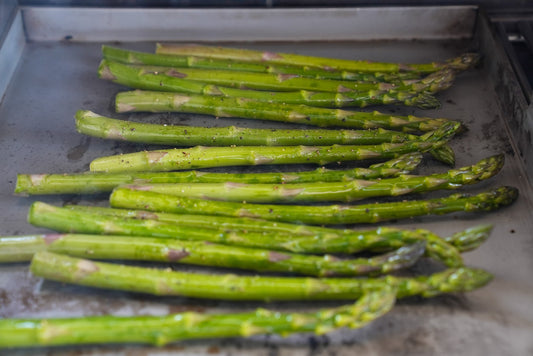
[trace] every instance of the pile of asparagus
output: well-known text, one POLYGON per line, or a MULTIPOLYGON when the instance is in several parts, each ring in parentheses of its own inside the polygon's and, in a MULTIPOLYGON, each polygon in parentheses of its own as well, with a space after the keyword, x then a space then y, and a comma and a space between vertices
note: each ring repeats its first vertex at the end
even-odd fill
POLYGON ((30 269, 36 276, 67 283, 153 294, 234 300, 357 300, 354 304, 307 313, 283 313, 261 309, 246 313, 216 315, 188 313, 157 317, 98 317, 63 319, 0 319, 0 347, 119 342, 140 342, 161 345, 181 339, 303 332, 325 333, 340 327, 360 327, 391 310, 397 298, 419 295, 427 298, 443 293, 471 291, 488 283, 492 277, 487 271, 465 267, 460 253, 477 248, 489 237, 491 225, 478 225, 445 238, 425 229, 408 230, 382 226, 363 229, 337 226, 387 221, 427 215, 496 210, 513 202, 519 193, 513 187, 499 187, 474 195, 459 193, 440 198, 354 204, 356 200, 462 188, 494 177, 504 166, 504 155, 492 156, 466 167, 423 176, 412 174, 426 153, 452 166, 455 154, 447 142, 463 128, 461 122, 440 118, 401 116, 339 108, 390 104, 432 108, 440 105, 434 94, 451 86, 457 73, 474 65, 478 56, 469 54, 441 63, 415 64, 378 63, 204 46, 173 46, 158 44, 156 53, 144 53, 103 46, 103 59, 98 69, 99 77, 136 90, 116 95, 116 112, 182 112, 306 124, 322 128, 281 129, 217 128, 144 124, 109 118, 83 109, 74 116, 78 133, 109 139, 163 145, 171 148, 98 158, 91 162, 90 172, 78 174, 18 174, 15 193, 28 195, 109 193, 109 208, 77 205, 58 207, 36 200, 28 212, 28 222, 56 231, 50 234, 0 237, 0 262, 31 262, 30 269), (133 266, 95 260, 135 260, 198 265, 254 271, 255 275, 219 274, 212 275, 133 266), (310 170, 231 173, 215 173, 204 168, 293 164, 320 165, 310 170), (403 276, 396 273, 408 269, 424 256, 445 266, 432 275, 403 276), (349 169, 325 168, 325 164, 369 160, 374 164, 349 169))

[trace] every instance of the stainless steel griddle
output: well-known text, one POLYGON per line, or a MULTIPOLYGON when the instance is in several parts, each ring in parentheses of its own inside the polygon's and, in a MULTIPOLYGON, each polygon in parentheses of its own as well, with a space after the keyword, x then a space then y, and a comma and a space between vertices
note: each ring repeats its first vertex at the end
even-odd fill
MULTIPOLYGON (((467 265, 487 269, 496 277, 488 287, 467 294, 448 295, 426 300, 415 298, 400 301, 391 313, 361 330, 341 330, 321 337, 302 334, 284 338, 274 336, 181 342, 160 349, 135 345, 0 350, 0 354, 19 355, 384 355, 525 355, 533 353, 533 224, 531 180, 530 101, 521 87, 495 28, 484 14, 475 7, 272 9, 147 10, 143 9, 103 9, 27 7, 16 10, 9 19, 10 29, 3 38, 0 50, 0 87, 3 97, 0 108, 0 235, 28 234, 48 231, 30 226, 26 221, 27 209, 33 201, 40 200, 58 205, 69 203, 105 205, 106 196, 68 196, 20 197, 13 194, 17 173, 57 173, 86 171, 90 161, 99 156, 156 148, 84 137, 75 131, 73 116, 77 109, 89 109, 104 115, 140 121, 212 126, 233 124, 251 127, 280 127, 280 124, 184 114, 114 114, 112 97, 124 88, 97 78, 96 70, 101 57, 100 46, 105 43, 132 49, 153 51, 155 41, 204 42, 243 47, 335 57, 404 62, 423 62, 444 60, 472 49, 483 54, 482 66, 460 75, 452 88, 438 95, 443 108, 427 111, 401 107, 377 108, 383 111, 451 118, 463 121, 470 129, 452 141, 457 157, 457 166, 469 165, 492 154, 504 152, 507 161, 502 172, 491 180, 466 189, 472 193, 500 185, 511 185, 520 189, 520 197, 514 205, 493 213, 412 219, 393 226, 428 228, 443 236, 480 223, 492 223, 495 227, 491 237, 479 250, 463 255, 467 265)), ((190 310, 208 312, 234 312, 251 310, 259 306, 282 310, 300 310, 333 305, 337 303, 235 303, 223 301, 157 297, 65 285, 32 277, 26 264, 0 265, 0 318, 89 316, 109 313, 118 315, 161 314, 190 310)), ((448 168, 429 159, 418 172, 423 173, 444 171, 448 168)), ((210 270, 173 265, 176 270, 210 270)), ((440 196, 438 192, 424 196, 440 196)))

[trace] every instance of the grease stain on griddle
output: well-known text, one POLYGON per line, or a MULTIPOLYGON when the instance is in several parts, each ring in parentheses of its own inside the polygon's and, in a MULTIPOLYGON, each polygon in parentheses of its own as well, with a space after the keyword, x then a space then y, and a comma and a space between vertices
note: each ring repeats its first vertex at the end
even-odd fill
POLYGON ((404 343, 405 351, 409 353, 415 350, 418 354, 421 350, 423 354, 435 354, 435 348, 433 345, 435 344, 433 332, 422 327, 416 329, 406 338, 404 343))
POLYGON ((506 134, 506 131, 501 129, 502 118, 497 114, 493 116, 492 120, 482 125, 481 128, 482 139, 486 142, 484 149, 502 152, 504 152, 509 155, 514 156, 514 150, 506 134))
POLYGON ((447 99, 446 102, 446 103, 454 105, 457 105, 457 103, 451 99, 447 99))
POLYGON ((217 354, 221 353, 221 351, 220 347, 216 346, 217 345, 212 345, 207 348, 207 353, 210 354, 217 354))
POLYGON ((440 305, 449 309, 449 313, 453 313, 456 311, 468 311, 472 310, 472 306, 469 299, 465 295, 459 294, 455 295, 449 294, 446 294, 435 297, 434 303, 440 305))
POLYGON ((201 313, 205 313, 206 311, 206 307, 199 305, 169 305, 169 314, 175 314, 189 312, 201 313))
POLYGON ((79 195, 60 195, 62 200, 62 204, 63 206, 68 205, 77 205, 79 204, 81 200, 81 196, 79 195))
POLYGON ((83 136, 79 144, 69 149, 67 153, 67 159, 71 161, 75 161, 80 160, 87 151, 89 147, 90 143, 90 137, 87 137, 83 136))

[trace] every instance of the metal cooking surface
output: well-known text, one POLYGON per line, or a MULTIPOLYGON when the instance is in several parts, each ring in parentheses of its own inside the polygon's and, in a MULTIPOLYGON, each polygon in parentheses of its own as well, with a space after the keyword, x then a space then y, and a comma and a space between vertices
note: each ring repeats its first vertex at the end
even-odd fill
MULTIPOLYGON (((136 345, 9 350, 9 355, 70 355, 74 354, 163 355, 217 354, 234 355, 350 355, 357 353, 402 355, 421 354, 425 355, 458 354, 466 355, 511 354, 521 355, 533 353, 533 278, 533 254, 531 190, 524 175, 524 168, 514 151, 488 72, 482 67, 459 76, 455 85, 439 96, 443 104, 441 110, 423 111, 407 108, 389 108, 397 113, 447 117, 463 121, 470 129, 452 142, 457 155, 457 166, 467 165, 493 154, 506 152, 506 165, 499 175, 487 182, 467 188, 471 193, 499 185, 512 185, 520 188, 521 196, 513 206, 494 213, 414 219, 394 226, 427 228, 444 235, 478 224, 490 222, 496 226, 491 237, 479 250, 463 255, 467 265, 486 269, 495 275, 494 281, 485 288, 463 295, 450 295, 427 300, 416 298, 400 301, 391 313, 361 330, 341 330, 324 336, 296 335, 289 337, 261 336, 244 339, 207 340, 182 342, 160 349, 136 345)), ((113 113, 113 96, 123 88, 97 79, 96 70, 100 57, 100 43, 32 42, 26 45, 20 64, 0 108, 0 151, 3 157, 0 169, 0 234, 5 235, 44 232, 25 223, 28 206, 37 199, 52 203, 105 204, 105 197, 56 196, 46 197, 15 197, 13 191, 17 173, 80 172, 88 169, 89 162, 95 157, 155 147, 127 144, 84 137, 75 132, 73 116, 77 109, 89 109, 104 115, 157 122, 215 125, 235 124, 257 127, 278 126, 271 123, 250 122, 242 120, 216 120, 207 116, 178 114, 118 115, 113 113)), ((43 281, 30 275, 26 264, 0 265, 0 317, 59 317, 92 315, 110 313, 120 315, 145 314, 162 314, 189 310, 209 312, 225 312, 249 310, 259 306, 288 310, 322 307, 335 303, 238 303, 177 298, 161 298, 137 294, 97 290, 43 281)), ((449 58, 471 48, 475 41, 448 41, 372 42, 283 42, 231 44, 256 48, 349 58, 353 57, 387 61, 422 62, 449 58)), ((439 172, 448 168, 429 160, 419 172, 439 172)), ((151 51, 153 43, 120 44, 128 48, 151 51)), ((425 271, 430 267, 422 262, 418 269, 425 271)), ((189 269, 183 266, 173 266, 176 270, 189 269)))

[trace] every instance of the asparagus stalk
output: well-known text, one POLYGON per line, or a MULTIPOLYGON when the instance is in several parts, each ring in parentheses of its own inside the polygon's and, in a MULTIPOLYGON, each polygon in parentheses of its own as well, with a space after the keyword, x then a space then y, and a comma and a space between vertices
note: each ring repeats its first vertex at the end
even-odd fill
MULTIPOLYGON (((104 117, 90 111, 80 110, 75 115, 77 129, 80 133, 103 138, 155 144, 165 144, 179 146, 188 146, 201 145, 205 146, 250 145, 278 146, 283 145, 314 145, 351 144, 364 145, 388 142, 396 143, 410 140, 434 141, 435 132, 429 132, 422 136, 411 135, 395 131, 390 131, 382 129, 368 130, 306 130, 256 129, 238 128, 233 126, 216 128, 181 126, 167 126, 129 122, 104 117)), ((453 151, 446 144, 437 149, 431 150, 432 155, 447 164, 453 165, 455 159, 453 151)), ((458 122, 444 123, 438 131, 450 131, 449 135, 460 130, 461 126, 458 122)))
POLYGON ((388 142, 395 143, 424 140, 425 136, 419 136, 382 129, 366 130, 290 129, 260 129, 242 128, 233 126, 223 127, 197 127, 177 125, 168 125, 148 124, 108 118, 87 110, 78 110, 75 116, 76 128, 79 133, 101 138, 142 143, 181 146, 228 146, 232 145, 251 146, 330 145, 336 144, 355 145, 368 145, 388 142))
POLYGON ((115 99, 116 111, 120 113, 129 112, 180 112, 213 115, 219 117, 234 117, 295 123, 323 127, 340 127, 356 129, 365 129, 384 128, 408 132, 419 131, 426 132, 435 130, 451 120, 440 118, 417 117, 412 115, 404 116, 398 116, 376 112, 359 112, 337 109, 313 107, 305 105, 299 105, 279 103, 272 103, 246 98, 224 97, 216 96, 137 90, 118 93, 115 99))
POLYGON ((467 268, 450 269, 427 276, 406 278, 388 276, 380 278, 328 278, 294 277, 240 276, 232 274, 220 274, 214 275, 182 272, 104 263, 57 254, 45 251, 35 253, 30 266, 31 272, 36 276, 61 282, 103 288, 162 295, 202 298, 215 298, 219 300, 261 300, 265 301, 284 300, 338 300, 355 299, 370 291, 388 286, 397 287, 397 298, 419 295, 425 297, 430 297, 444 293, 468 291, 485 286, 493 277, 483 270, 467 268))
POLYGON ((470 68, 478 62, 479 58, 477 54, 468 53, 449 60, 443 63, 436 62, 419 64, 407 64, 363 61, 361 60, 351 60, 319 57, 285 53, 279 53, 246 49, 230 48, 200 45, 175 45, 158 43, 156 49, 156 54, 161 54, 183 56, 183 55, 190 56, 230 60, 254 63, 291 65, 306 66, 328 70, 328 69, 353 71, 362 72, 372 72, 395 73, 407 71, 413 71, 423 73, 429 73, 434 72, 443 68, 451 68, 455 70, 464 70, 470 68))
POLYGON ((162 346, 175 341, 191 339, 206 339, 226 337, 248 337, 259 334, 279 334, 284 336, 300 332, 309 332, 321 335, 342 327, 359 328, 388 312, 394 306, 396 290, 392 287, 385 286, 364 293, 354 304, 319 310, 315 312, 281 312, 262 308, 249 312, 218 314, 210 314, 190 312, 160 316, 92 316, 80 318, 42 319, 0 319, 0 348, 60 345, 116 343, 145 343, 162 346))
POLYGON ((21 256, 28 256, 27 261, 31 260, 32 254, 43 250, 78 257, 97 259, 133 260, 178 263, 249 270, 261 272, 281 272, 324 277, 374 275, 390 273, 412 266, 424 253, 426 241, 419 241, 415 244, 402 247, 395 251, 367 258, 357 258, 341 259, 331 255, 316 256, 282 252, 259 248, 251 248, 208 243, 201 241, 178 240, 171 238, 158 238, 127 236, 114 236, 71 234, 16 236, 0 237, 0 262, 9 262, 22 261, 21 256), (4 248, 15 252, 13 258, 3 252, 4 248), (30 245, 25 242, 32 239, 35 243, 30 245))
POLYGON ((317 225, 354 224, 361 223, 375 223, 390 220, 396 220, 428 215, 441 215, 456 212, 469 212, 492 211, 511 204, 518 198, 518 189, 511 187, 503 186, 471 196, 467 194, 455 194, 442 198, 384 203, 376 203, 356 205, 325 205, 321 206, 256 204, 214 201, 173 196, 147 191, 137 191, 119 187, 114 190, 110 197, 110 202, 113 207, 175 213, 186 213, 242 217, 249 217, 261 219, 317 225))
POLYGON ((380 251, 394 249, 420 241, 427 241, 426 254, 445 263, 448 267, 456 267, 462 263, 458 253, 472 250, 478 247, 487 240, 492 230, 492 225, 486 224, 476 226, 443 238, 427 230, 419 229, 415 231, 398 229, 387 227, 381 227, 371 230, 360 230, 331 228, 318 226, 295 224, 256 219, 219 216, 211 216, 188 214, 176 214, 126 209, 121 209, 80 205, 65 205, 68 209, 96 214, 126 218, 146 220, 153 220, 185 226, 214 229, 220 232, 235 231, 240 233, 259 232, 263 235, 264 239, 275 239, 280 240, 284 238, 292 243, 283 245, 289 251, 304 253, 355 253, 363 250, 380 251))
POLYGON ((29 210, 28 221, 35 226, 46 227, 57 231, 90 234, 102 234, 128 236, 144 236, 185 240, 196 240, 229 245, 243 246, 298 253, 352 253, 364 250, 389 250, 423 241, 428 247, 427 255, 451 267, 462 266, 462 260, 458 251, 451 245, 429 231, 421 230, 415 231, 381 228, 365 231, 338 230, 279 223, 274 224, 267 221, 253 221, 241 218, 237 219, 191 215, 148 214, 144 212, 130 212, 100 208, 78 207, 60 208, 36 201, 29 210), (131 219, 132 213, 136 216, 144 216, 144 219, 131 219), (296 231, 290 232, 291 226, 296 231), (250 230, 243 229, 249 226, 250 230))
POLYGON ((216 167, 267 165, 280 164, 308 164, 313 163, 321 165, 338 162, 374 159, 390 159, 399 155, 412 152, 423 152, 440 147, 445 141, 430 142, 411 141, 404 143, 386 143, 375 145, 364 145, 360 146, 348 145, 316 146, 277 146, 273 147, 257 146, 208 147, 200 146, 184 149, 171 149, 139 152, 96 158, 90 164, 90 171, 95 172, 109 172, 114 173, 148 171, 167 171, 216 167))
MULTIPOLYGON (((282 234, 271 228, 269 233, 255 230, 251 231, 236 230, 226 228, 233 222, 228 222, 226 226, 214 227, 208 221, 211 217, 189 215, 171 220, 158 221, 154 219, 131 219, 114 213, 98 211, 70 207, 66 208, 57 207, 41 202, 34 202, 29 210, 28 220, 32 225, 49 228, 57 231, 87 234, 100 234, 130 236, 144 236, 188 240, 207 241, 212 243, 270 249, 300 253, 351 253, 374 247, 384 247, 399 248, 408 244, 413 244, 426 239, 420 233, 393 229, 385 229, 346 233, 340 236, 331 229, 332 233, 328 234, 328 230, 318 233, 303 237, 294 237, 299 233, 291 234, 282 234), (189 216, 190 221, 181 223, 189 216), (317 240, 316 236, 325 237, 317 240), (204 224, 200 224, 203 218, 204 224)), ((221 225, 225 223, 223 219, 212 219, 221 225)), ((262 225, 274 225, 262 222, 262 225)))
POLYGON ((323 69, 304 66, 278 65, 227 60, 221 60, 213 58, 207 58, 191 56, 166 55, 134 51, 104 45, 102 48, 103 57, 108 60, 127 64, 134 64, 159 66, 233 70, 262 73, 283 74, 289 74, 320 79, 353 80, 367 82, 392 82, 406 80, 415 80, 420 79, 420 75, 415 72, 393 73, 375 73, 338 71, 331 69, 323 69))
MULTIPOLYGON (((302 104, 321 107, 365 107, 371 105, 403 104, 409 106, 416 106, 423 109, 437 108, 441 105, 438 100, 425 92, 400 90, 395 87, 386 90, 382 89, 371 89, 354 92, 346 91, 341 93, 333 92, 322 92, 315 90, 274 91, 254 90, 222 86, 176 77, 177 74, 166 69, 158 69, 162 72, 155 73, 155 69, 138 68, 103 60, 98 69, 99 77, 131 88, 147 90, 174 92, 189 94, 200 94, 216 96, 246 98, 273 103, 302 104)), ((439 76, 438 83, 427 84, 413 83, 409 85, 427 86, 431 85, 434 91, 446 89, 452 79, 453 74, 445 73, 437 75, 437 73, 432 76, 439 76)), ((392 85, 381 83, 382 88, 392 85)), ((428 77, 425 81, 437 80, 428 77)), ((371 85, 365 82, 366 87, 371 85)))
POLYGON ((498 173, 503 166, 505 155, 501 154, 484 159, 473 165, 426 176, 403 176, 395 178, 372 180, 354 180, 347 182, 332 182, 269 184, 247 184, 231 182, 217 183, 179 183, 139 184, 127 185, 126 189, 141 190, 184 197, 240 202, 259 203, 307 203, 331 201, 350 202, 367 198, 383 196, 397 196, 445 189, 449 190, 456 189, 488 179, 498 173))
POLYGON ((44 194, 90 194, 110 191, 118 185, 133 184, 172 183, 210 183, 231 181, 241 183, 298 183, 318 181, 326 182, 333 181, 347 181, 355 179, 374 179, 395 176, 409 173, 420 164, 422 157, 421 153, 415 152, 394 158, 388 161, 372 165, 367 168, 360 167, 343 170, 333 170, 321 167, 311 171, 293 172, 234 173, 224 173, 193 171, 149 173, 141 172, 128 174, 124 173, 93 173, 89 172, 74 174, 18 174, 14 193, 27 195, 44 194))
POLYGON ((134 83, 152 83, 149 88, 157 91, 152 87, 159 81, 163 89, 169 84, 181 89, 190 86, 186 83, 191 81, 233 88, 262 90, 269 90, 278 92, 306 90, 316 92, 347 93, 348 97, 357 97, 358 92, 366 93, 373 91, 422 92, 434 93, 450 88, 455 78, 454 70, 446 69, 433 73, 427 77, 416 81, 407 81, 391 83, 379 82, 364 82, 328 79, 318 79, 289 74, 272 74, 218 69, 214 70, 206 69, 151 66, 130 66, 104 59, 100 64, 98 71, 101 78, 121 82, 129 86, 134 83), (171 78, 179 79, 172 82, 171 78))

